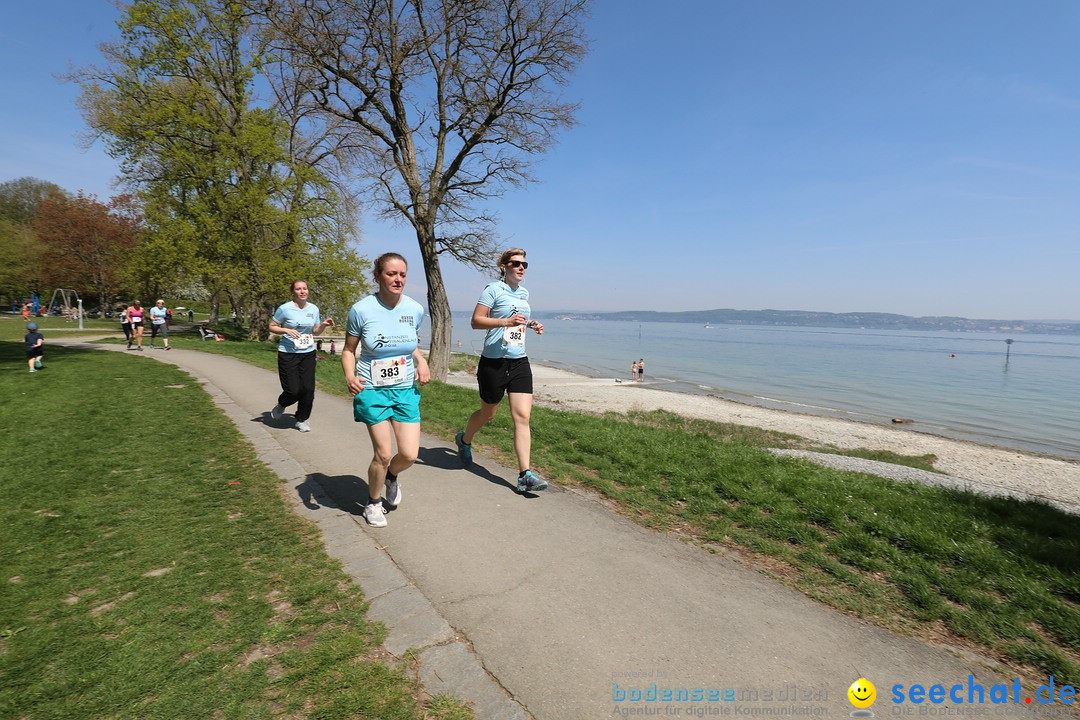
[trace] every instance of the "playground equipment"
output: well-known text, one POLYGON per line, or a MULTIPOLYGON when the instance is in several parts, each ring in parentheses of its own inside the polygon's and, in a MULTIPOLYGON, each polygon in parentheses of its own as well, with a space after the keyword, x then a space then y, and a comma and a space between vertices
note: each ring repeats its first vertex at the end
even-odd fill
POLYGON ((75 290, 71 289, 55 289, 49 303, 46 307, 47 311, 51 310, 56 304, 58 294, 61 300, 60 306, 66 311, 73 308, 77 308, 77 312, 80 330, 84 329, 83 322, 83 312, 82 301, 75 290))

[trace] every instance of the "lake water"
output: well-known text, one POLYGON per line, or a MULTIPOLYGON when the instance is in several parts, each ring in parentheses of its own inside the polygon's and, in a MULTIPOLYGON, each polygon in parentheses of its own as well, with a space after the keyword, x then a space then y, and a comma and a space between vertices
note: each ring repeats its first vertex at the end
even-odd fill
MULTIPOLYGON (((528 334, 527 351, 533 361, 596 377, 629 378, 631 361, 645 358, 646 384, 659 389, 716 395, 740 402, 888 425, 893 417, 914 419, 905 428, 988 444, 1080 460, 1080 337, 947 332, 891 331, 741 326, 561 320, 545 318, 545 335, 528 334), (1014 338, 1006 362, 1006 337, 1014 338)), ((464 351, 480 353, 483 333, 469 329, 468 317, 455 315, 454 339, 462 341, 464 351)))

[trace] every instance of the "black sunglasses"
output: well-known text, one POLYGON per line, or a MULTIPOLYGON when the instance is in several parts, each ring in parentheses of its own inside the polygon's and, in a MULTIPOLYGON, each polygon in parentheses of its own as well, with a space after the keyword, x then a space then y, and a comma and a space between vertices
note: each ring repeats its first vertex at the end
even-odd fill
POLYGON ((528 269, 529 265, 528 261, 514 260, 510 260, 507 264, 511 267, 515 268, 520 267, 525 268, 523 269, 528 269))

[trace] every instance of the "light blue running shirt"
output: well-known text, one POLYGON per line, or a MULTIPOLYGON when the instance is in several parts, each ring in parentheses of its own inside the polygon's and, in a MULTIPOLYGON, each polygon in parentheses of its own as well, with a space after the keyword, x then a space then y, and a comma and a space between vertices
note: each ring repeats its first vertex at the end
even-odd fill
POLYGON ((315 348, 313 337, 314 327, 321 322, 319 308, 312 303, 308 302, 303 309, 299 308, 294 301, 288 301, 277 308, 273 316, 273 320, 286 329, 295 329, 307 338, 298 343, 290 336, 286 334, 281 337, 278 348, 278 352, 291 353, 302 353, 313 352, 315 348))
POLYGON ((360 351, 356 364, 356 375, 364 381, 366 387, 402 387, 415 384, 415 372, 412 356, 418 345, 417 331, 424 317, 424 309, 420 304, 407 296, 402 296, 396 307, 390 308, 383 304, 376 295, 371 295, 354 304, 348 313, 346 334, 360 337, 360 351), (376 373, 371 372, 374 364, 376 373))
MULTIPOLYGON (((531 309, 528 302, 529 292, 525 287, 519 285, 516 291, 503 281, 496 281, 486 286, 477 303, 491 309, 489 315, 493 318, 508 318, 518 313, 524 314, 527 323, 531 318, 531 309)), ((525 331, 520 328, 495 327, 487 331, 482 356, 494 359, 508 358, 513 359, 525 357, 524 339, 525 331), (520 332, 520 344, 513 341, 507 335, 508 330, 512 332, 520 332)))

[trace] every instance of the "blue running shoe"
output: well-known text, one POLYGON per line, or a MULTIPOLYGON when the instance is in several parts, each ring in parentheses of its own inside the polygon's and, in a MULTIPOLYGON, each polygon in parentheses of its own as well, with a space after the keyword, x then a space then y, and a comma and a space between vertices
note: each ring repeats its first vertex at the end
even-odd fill
POLYGON ((464 467, 467 468, 471 467, 473 461, 471 444, 466 444, 463 439, 464 435, 463 430, 456 435, 455 440, 458 452, 458 455, 464 467))
POLYGON ((522 476, 518 478, 517 492, 521 493, 530 492, 537 492, 545 490, 548 486, 547 482, 529 470, 522 476))

